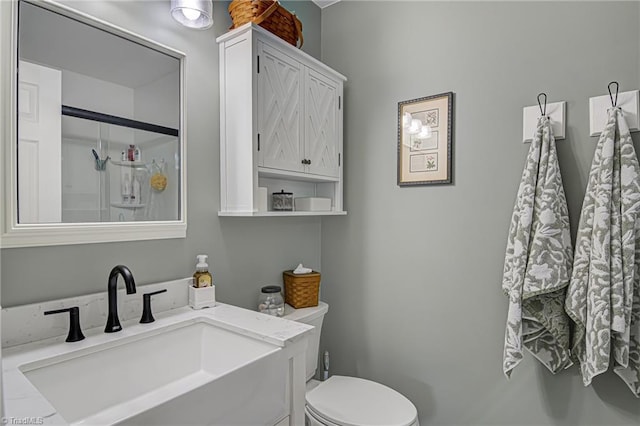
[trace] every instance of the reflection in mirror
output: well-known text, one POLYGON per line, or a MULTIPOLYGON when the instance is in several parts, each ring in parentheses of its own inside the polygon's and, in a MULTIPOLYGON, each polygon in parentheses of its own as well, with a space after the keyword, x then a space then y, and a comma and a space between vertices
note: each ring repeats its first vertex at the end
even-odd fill
POLYGON ((181 220, 180 59, 31 3, 20 1, 18 19, 18 120, 17 163, 18 220, 19 224, 110 222, 167 221, 181 220))

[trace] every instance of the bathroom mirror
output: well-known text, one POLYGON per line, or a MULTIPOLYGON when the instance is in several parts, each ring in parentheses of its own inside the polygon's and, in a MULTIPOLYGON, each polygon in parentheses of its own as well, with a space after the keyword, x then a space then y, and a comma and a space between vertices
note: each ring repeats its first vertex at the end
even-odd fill
POLYGON ((184 54, 128 31, 55 2, 20 0, 16 2, 3 2, 3 17, 7 7, 11 7, 12 26, 10 55, 5 55, 6 43, 3 43, 3 94, 10 93, 10 104, 4 104, 3 120, 10 116, 5 135, 6 152, 4 198, 5 202, 2 247, 10 247, 184 237, 186 233, 185 204, 185 143, 183 122, 184 54))

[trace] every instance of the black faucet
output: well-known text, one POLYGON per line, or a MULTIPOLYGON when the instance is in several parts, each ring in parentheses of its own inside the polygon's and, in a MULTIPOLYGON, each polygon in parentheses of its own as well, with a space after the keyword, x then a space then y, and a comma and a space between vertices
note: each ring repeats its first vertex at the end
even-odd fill
POLYGON ((131 294, 136 293, 135 281, 129 268, 123 265, 117 265, 110 272, 108 283, 108 304, 109 310, 107 322, 105 329, 105 333, 119 332, 122 328, 119 321, 117 310, 117 280, 118 274, 122 275, 125 283, 127 294, 131 294))

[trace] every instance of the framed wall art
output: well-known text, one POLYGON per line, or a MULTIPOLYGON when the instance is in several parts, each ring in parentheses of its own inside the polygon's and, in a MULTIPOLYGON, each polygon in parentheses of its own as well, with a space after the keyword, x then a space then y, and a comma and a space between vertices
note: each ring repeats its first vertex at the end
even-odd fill
POLYGON ((452 183, 452 154, 453 132, 453 91, 407 101, 398 102, 398 186, 408 186, 452 183))

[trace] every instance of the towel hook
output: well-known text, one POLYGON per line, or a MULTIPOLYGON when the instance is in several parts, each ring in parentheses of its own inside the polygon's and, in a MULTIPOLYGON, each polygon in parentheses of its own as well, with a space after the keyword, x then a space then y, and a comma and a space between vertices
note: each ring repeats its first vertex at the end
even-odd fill
POLYGON ((542 92, 543 93, 539 93, 537 97, 538 103, 540 110, 542 116, 546 116, 547 98, 547 97, 546 93, 542 92), (544 96, 544 109, 541 102, 540 99, 541 96, 544 96))
POLYGON ((618 95, 619 89, 619 84, 617 81, 613 81, 608 85, 608 89, 612 105, 614 108, 617 106, 618 95), (611 86, 614 84, 616 85, 615 94, 615 102, 611 91, 611 86))

